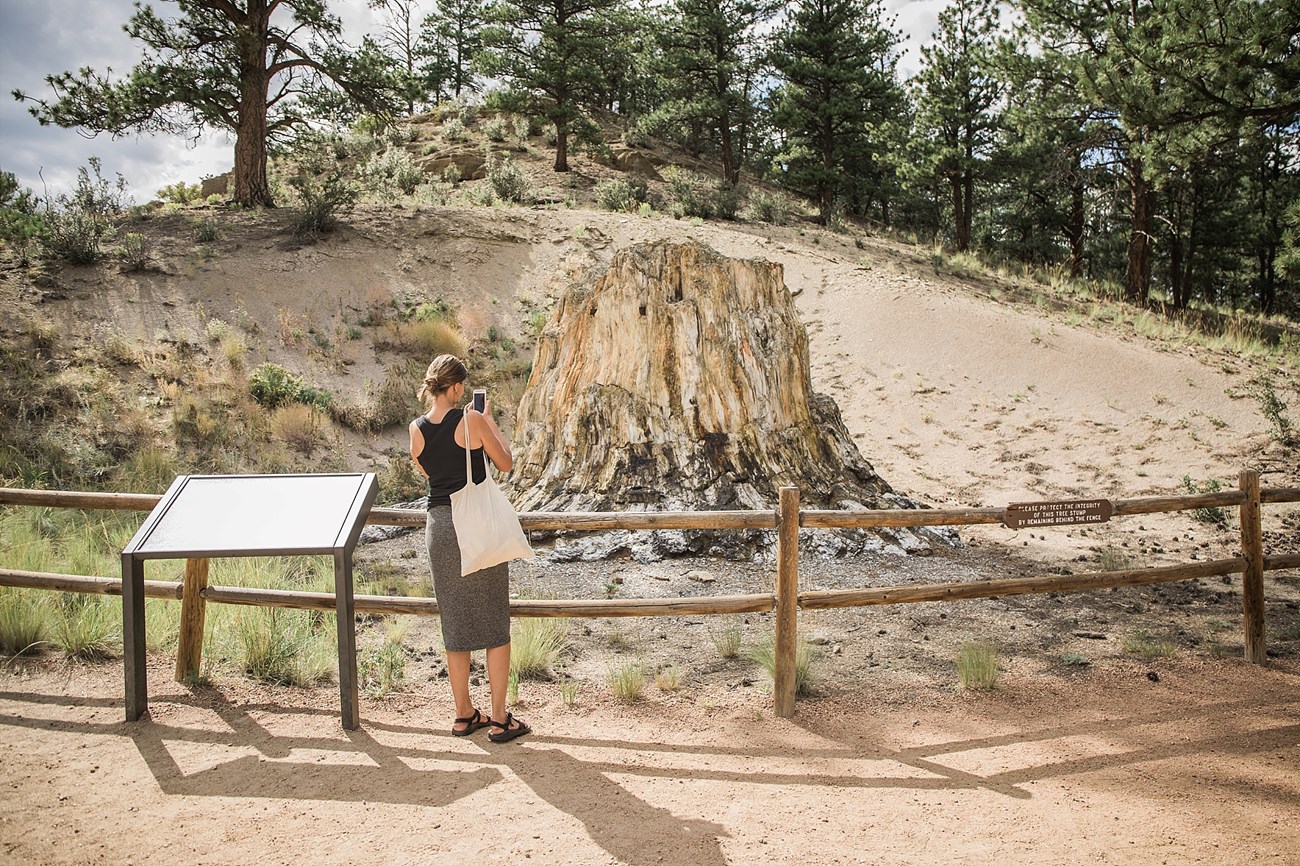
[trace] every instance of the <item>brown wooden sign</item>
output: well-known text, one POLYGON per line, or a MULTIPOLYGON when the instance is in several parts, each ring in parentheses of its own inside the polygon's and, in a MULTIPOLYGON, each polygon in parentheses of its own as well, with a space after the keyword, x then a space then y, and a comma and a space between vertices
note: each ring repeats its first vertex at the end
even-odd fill
POLYGON ((1108 499, 1027 503, 1013 503, 1007 506, 1003 514, 1004 526, 1015 529, 1031 527, 1099 523, 1107 522, 1113 514, 1113 505, 1108 499))

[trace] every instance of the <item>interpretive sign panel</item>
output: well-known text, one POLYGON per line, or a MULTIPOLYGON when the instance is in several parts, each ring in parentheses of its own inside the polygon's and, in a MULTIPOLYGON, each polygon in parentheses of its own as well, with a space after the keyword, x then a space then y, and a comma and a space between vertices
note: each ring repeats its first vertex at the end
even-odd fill
POLYGON ((301 555, 331 555, 334 561, 342 727, 351 730, 359 726, 352 568, 352 555, 379 487, 374 473, 341 474, 178 476, 122 552, 123 632, 127 722, 139 719, 148 707, 145 655, 144 570, 146 560, 301 555))
POLYGON ((1013 529, 1048 526, 1099 523, 1107 522, 1113 514, 1113 505, 1108 499, 1057 502, 1013 503, 1007 506, 1003 515, 1003 525, 1013 529))

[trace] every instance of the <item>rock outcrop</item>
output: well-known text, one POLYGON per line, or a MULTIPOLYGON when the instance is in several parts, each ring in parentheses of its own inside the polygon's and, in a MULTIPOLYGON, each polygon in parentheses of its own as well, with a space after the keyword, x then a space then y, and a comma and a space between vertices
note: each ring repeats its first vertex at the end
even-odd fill
MULTIPOLYGON (((607 271, 579 281, 562 297, 540 337, 532 376, 519 408, 515 428, 515 466, 510 485, 520 510, 701 510, 774 508, 781 486, 798 486, 804 507, 843 509, 917 507, 894 492, 857 450, 832 399, 812 392, 806 333, 777 263, 726 258, 702 244, 661 242, 617 251, 607 271)), ((589 558, 628 551, 645 560, 676 553, 742 554, 765 541, 755 532, 736 542, 737 533, 614 533, 589 541, 574 555, 589 558)), ((926 540, 904 530, 873 539, 861 533, 842 534, 830 543, 830 553, 894 544, 904 549, 929 549, 926 540)))

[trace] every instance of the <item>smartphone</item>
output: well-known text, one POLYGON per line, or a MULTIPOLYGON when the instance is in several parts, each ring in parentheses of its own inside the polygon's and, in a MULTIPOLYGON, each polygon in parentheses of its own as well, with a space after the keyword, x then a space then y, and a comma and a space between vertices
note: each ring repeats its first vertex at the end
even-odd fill
POLYGON ((472 397, 472 406, 474 410, 481 413, 485 411, 486 399, 486 389, 474 389, 472 397))

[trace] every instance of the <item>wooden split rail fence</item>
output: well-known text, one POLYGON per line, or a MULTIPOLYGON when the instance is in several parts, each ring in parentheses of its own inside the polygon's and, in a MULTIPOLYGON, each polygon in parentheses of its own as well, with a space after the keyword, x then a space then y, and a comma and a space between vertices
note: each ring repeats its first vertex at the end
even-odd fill
MULTIPOLYGON (((770 593, 670 599, 570 600, 512 600, 510 608, 513 617, 593 617, 715 615, 755 612, 775 612, 774 711, 785 718, 794 714, 798 610, 985 598, 1023 594, 1076 591, 1242 574, 1244 658, 1259 665, 1265 661, 1263 572, 1300 568, 1300 554, 1267 556, 1263 548, 1261 504, 1300 502, 1300 488, 1263 488, 1256 471, 1241 471, 1238 489, 1214 493, 1083 502, 1085 512, 1098 502, 1104 505, 1104 516, 1089 510, 1085 522, 1099 522, 1110 517, 1228 507, 1240 509, 1240 555, 1233 558, 1153 568, 931 584, 799 592, 798 529, 1016 525, 1026 507, 1043 516, 1040 525, 1080 522, 1059 514, 1082 503, 1049 502, 1003 508, 964 508, 844 511, 800 510, 798 489, 783 488, 777 510, 765 511, 569 513, 531 512, 520 516, 526 530, 571 531, 685 529, 728 530, 776 530, 778 543, 776 591, 770 593)), ((205 603, 209 602, 335 611, 335 594, 207 585, 207 560, 187 560, 184 582, 145 581, 145 596, 182 601, 182 620, 176 672, 178 680, 200 668, 205 603)), ((159 496, 0 488, 0 504, 87 509, 151 510, 159 501, 159 496)), ((0 585, 86 593, 121 595, 121 579, 0 569, 0 585)), ((437 615, 436 599, 357 595, 354 600, 357 613, 437 615)), ((423 526, 424 511, 376 508, 367 516, 369 525, 423 526)))

